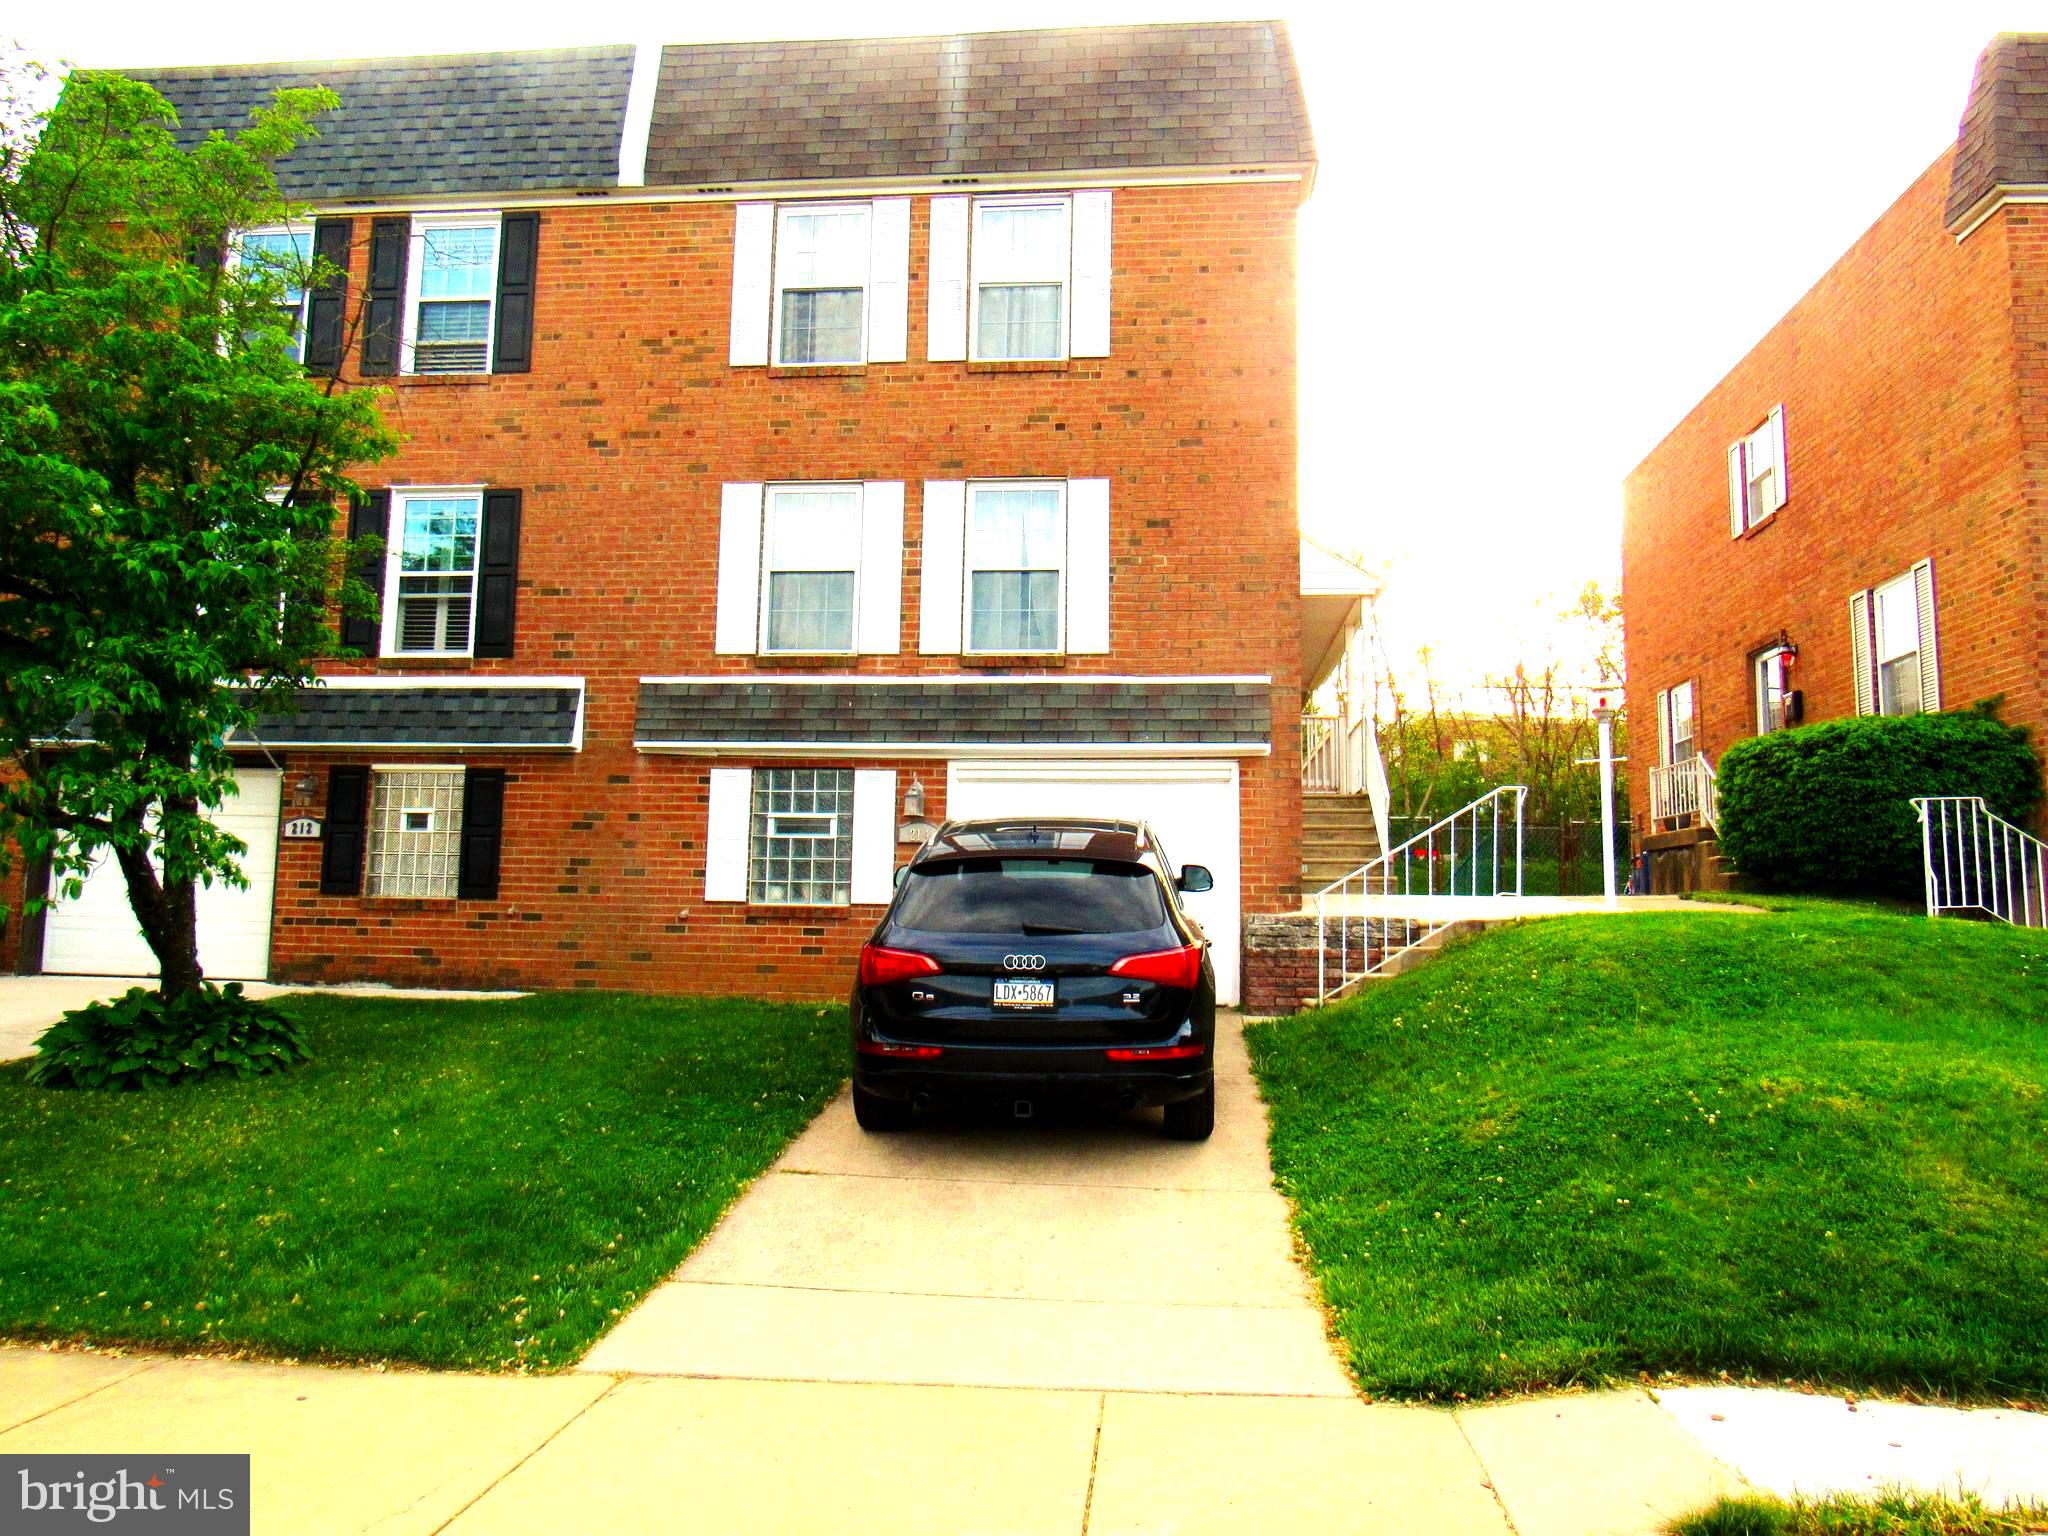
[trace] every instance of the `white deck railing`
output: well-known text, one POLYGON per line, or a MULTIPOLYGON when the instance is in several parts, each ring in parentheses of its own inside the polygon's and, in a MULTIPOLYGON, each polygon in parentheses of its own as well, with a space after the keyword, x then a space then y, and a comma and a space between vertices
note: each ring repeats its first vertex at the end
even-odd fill
POLYGON ((1331 716, 1305 715, 1301 719, 1301 766, 1302 788, 1312 791, 1341 791, 1343 787, 1343 740, 1339 720, 1331 716))
POLYGON ((1672 764, 1653 767, 1649 773, 1652 823, 1689 816, 1695 823, 1718 827, 1716 770, 1704 755, 1696 754, 1691 758, 1672 764))
POLYGON ((1927 911, 1930 918, 1946 912, 1975 912, 2024 927, 2048 927, 2048 844, 1990 811, 1980 797, 1939 796, 1913 798, 1923 831, 1923 865, 1927 911))
POLYGON ((1321 1003, 1451 926, 1456 917, 1430 908, 1435 898, 1518 897, 1522 894, 1524 786, 1505 786, 1488 793, 1313 894, 1317 925, 1317 1001, 1321 1003), (1336 924, 1334 945, 1329 925, 1336 924))

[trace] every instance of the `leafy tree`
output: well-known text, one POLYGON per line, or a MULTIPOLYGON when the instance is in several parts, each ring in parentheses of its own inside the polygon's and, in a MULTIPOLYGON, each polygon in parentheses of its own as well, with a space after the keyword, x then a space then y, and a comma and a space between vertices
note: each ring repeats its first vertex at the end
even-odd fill
POLYGON ((232 783, 228 741, 268 697, 301 686, 334 644, 328 615, 336 601, 362 612, 371 596, 349 576, 353 555, 334 535, 336 501, 356 492, 348 469, 395 451, 374 393, 311 377, 294 356, 287 292, 332 276, 296 262, 223 261, 232 231, 290 221, 272 170, 337 102, 326 90, 281 90, 239 133, 180 148, 173 109, 152 88, 111 73, 74 71, 53 108, 0 148, 0 758, 13 764, 0 787, 0 835, 70 892, 103 851, 117 861, 168 1001, 200 986, 194 899, 201 883, 241 883, 239 842, 206 819, 232 783))

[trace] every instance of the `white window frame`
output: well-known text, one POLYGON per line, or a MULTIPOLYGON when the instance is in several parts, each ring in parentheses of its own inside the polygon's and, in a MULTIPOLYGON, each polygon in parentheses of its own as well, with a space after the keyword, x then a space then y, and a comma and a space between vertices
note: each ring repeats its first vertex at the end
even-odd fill
POLYGON ((403 486, 391 488, 386 537, 385 571, 381 615, 381 655, 388 657, 427 657, 468 658, 473 656, 476 622, 477 589, 483 541, 484 485, 440 487, 403 486), (470 608, 467 643, 461 648, 400 649, 400 586, 405 508, 409 501, 459 498, 476 501, 478 530, 475 559, 471 569, 470 608))
POLYGON ((872 261, 875 212, 872 200, 852 201, 818 201, 777 203, 775 212, 770 343, 770 359, 776 367, 811 368, 862 366, 868 361, 875 283, 872 261), (793 362, 782 357, 782 317, 785 290, 783 263, 786 244, 785 231, 789 218, 822 213, 848 215, 857 212, 863 217, 861 248, 869 253, 869 262, 858 285, 834 283, 833 287, 858 286, 861 294, 861 328, 856 354, 853 358, 793 362))
POLYGON ((1731 537, 1739 538, 1768 521, 1787 501, 1788 448, 1783 405, 1776 405, 1767 413, 1762 423, 1729 446, 1731 537), (1769 469, 1760 474, 1756 466, 1768 457, 1769 469))
POLYGON ((1914 571, 1910 570, 1871 589, 1871 657, 1874 707, 1877 715, 1907 715, 1923 713, 1926 688, 1920 672, 1927 662, 1928 644, 1920 620, 1918 585, 1914 571), (1910 654, 1916 661, 1916 687, 1909 709, 1891 710, 1886 705, 1886 667, 1888 663, 1900 661, 1910 654), (1915 644, 1911 650, 1888 655, 1885 642, 1885 615, 1891 602, 1904 602, 1912 615, 1915 644))
POLYGON ((1693 680, 1686 679, 1669 686, 1664 695, 1665 720, 1662 735, 1666 758, 1664 766, 1669 767, 1688 762, 1699 754, 1698 739, 1698 704, 1693 680), (1680 738, 1677 728, 1681 715, 1677 705, 1682 690, 1687 706, 1682 717, 1690 727, 1684 739, 1689 749, 1681 754, 1678 749, 1680 738))
POLYGON ((842 907, 852 905, 856 814, 859 774, 851 769, 798 764, 755 767, 751 772, 747 788, 745 862, 745 899, 749 905, 769 908, 842 907), (836 817, 824 812, 756 812, 755 800, 764 793, 773 794, 773 777, 778 774, 813 773, 825 772, 846 775, 846 822, 843 855, 835 849, 834 863, 843 858, 847 872, 846 899, 821 899, 815 896, 777 900, 756 894, 757 887, 767 883, 757 873, 754 848, 756 814, 766 816, 768 838, 813 840, 817 832, 777 831, 777 818, 809 821, 832 820, 835 844, 839 839, 836 817))
POLYGON ((480 213, 415 214, 411 220, 407 258, 405 306, 401 352, 401 373, 408 375, 418 374, 417 361, 418 329, 423 281, 425 236, 429 230, 487 228, 493 230, 494 242, 491 291, 488 297, 489 310, 485 331, 485 356, 482 368, 471 370, 435 370, 427 376, 471 377, 491 374, 495 365, 495 337, 498 315, 498 291, 503 259, 502 215, 498 212, 480 213))
POLYGON ((758 576, 756 653, 778 656, 853 656, 859 654, 863 553, 863 520, 865 516, 865 481, 824 481, 816 482, 770 482, 762 489, 761 534, 758 576), (779 569, 771 565, 772 531, 778 494, 794 494, 807 491, 851 491, 854 495, 852 589, 848 644, 842 648, 777 648, 770 645, 772 618, 770 595, 772 577, 779 569))
POLYGON ((372 764, 365 808, 364 867, 364 894, 371 899, 398 901, 455 901, 460 882, 462 828, 459 817, 466 795, 467 765, 427 762, 372 764), (444 892, 395 892, 379 889, 380 883, 396 877, 379 870, 379 859, 395 851, 383 842, 384 830, 379 826, 377 797, 381 785, 396 775, 438 775, 455 780, 452 802, 456 813, 455 824, 448 829, 436 824, 422 830, 403 828, 403 818, 423 808, 403 801, 391 809, 400 822, 399 835, 444 836, 454 839, 444 892))
POLYGON ((1069 487, 1065 479, 1033 478, 972 480, 967 482, 963 516, 962 545, 960 654, 1055 656, 1066 654, 1070 609, 1068 586, 1070 528, 1069 487), (1011 566, 976 563, 975 499, 983 490, 1043 489, 1056 491, 1059 521, 1057 577, 1058 613, 1054 646, 1043 650, 1022 650, 1008 646, 985 648, 973 645, 974 575, 982 570, 1011 570, 1011 566))
MULTIPOLYGON (((302 230, 286 224, 256 226, 239 232, 228 243, 226 263, 229 270, 237 270, 243 259, 241 241, 254 236, 284 236, 295 241, 303 237, 307 244, 307 277, 311 276, 311 267, 316 258, 313 246, 313 233, 310 227, 302 230)), ((307 340, 312 284, 308 282, 299 289, 298 317, 294 329, 293 360, 303 364, 307 340)))
POLYGON ((1772 662, 1782 660, 1788 667, 1796 652, 1790 645, 1773 645, 1756 654, 1752 661, 1751 674, 1757 733, 1762 736, 1788 727, 1793 723, 1789 717, 1791 689, 1789 671, 1785 677, 1785 685, 1782 690, 1783 708, 1788 714, 1774 725, 1770 717, 1767 669, 1772 662))
POLYGON ((969 232, 969 270, 967 299, 968 357, 975 362, 1066 362, 1071 356, 1074 212, 1071 194, 1019 194, 973 199, 969 232), (981 287, 1044 283, 1056 279, 1060 290, 1059 346, 1055 355, 1048 358, 987 357, 981 348, 980 317, 981 287), (1063 220, 1063 253, 1056 278, 987 272, 983 262, 982 219, 987 211, 1023 207, 1059 207, 1063 220))

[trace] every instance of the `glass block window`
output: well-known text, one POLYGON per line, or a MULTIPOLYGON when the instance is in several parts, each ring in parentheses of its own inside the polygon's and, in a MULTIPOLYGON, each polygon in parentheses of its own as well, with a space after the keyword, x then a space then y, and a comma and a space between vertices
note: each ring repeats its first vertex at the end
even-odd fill
POLYGON ((414 242, 418 287, 412 369, 418 373, 478 373, 489 371, 492 316, 497 285, 499 228, 496 223, 418 227, 414 242))
POLYGON ((860 363, 865 357, 865 295, 871 264, 870 208, 866 204, 822 206, 791 205, 779 210, 776 246, 776 309, 777 363, 791 365, 860 363))
POLYGON ((975 294, 974 355, 979 360, 1057 359, 1066 355, 1064 311, 1070 260, 1070 202, 1065 198, 976 204, 972 249, 975 294))
POLYGON ((394 495, 394 532, 389 559, 396 569, 395 652, 464 655, 471 650, 472 616, 482 499, 479 493, 394 495))
POLYGON ((235 246, 238 267, 280 283, 278 307, 290 330, 290 348, 294 359, 303 359, 306 317, 306 279, 313 263, 312 230, 296 231, 279 228, 249 231, 239 236, 235 246))
POLYGON ((966 540, 967 567, 968 649, 972 652, 1020 653, 1060 651, 1062 644, 1061 612, 1066 531, 1063 485, 1055 483, 992 483, 971 485, 966 540))
POLYGON ((365 894, 374 897, 455 898, 458 882, 464 779, 463 769, 376 770, 372 778, 366 858, 365 894))
POLYGON ((770 486, 766 498, 763 535, 762 651, 850 653, 854 648, 855 593, 861 534, 861 488, 853 485, 770 486))
POLYGON ((759 904, 843 905, 849 903, 854 775, 851 770, 796 768, 762 768, 753 772, 749 900, 759 904))

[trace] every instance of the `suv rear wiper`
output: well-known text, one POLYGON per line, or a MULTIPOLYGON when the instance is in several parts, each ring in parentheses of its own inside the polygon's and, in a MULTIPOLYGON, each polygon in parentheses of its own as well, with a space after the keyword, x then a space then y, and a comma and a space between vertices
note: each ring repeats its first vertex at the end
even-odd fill
POLYGON ((1022 932, 1028 936, 1068 936, 1084 933, 1084 929, 1026 922, 1021 925, 1022 932))

